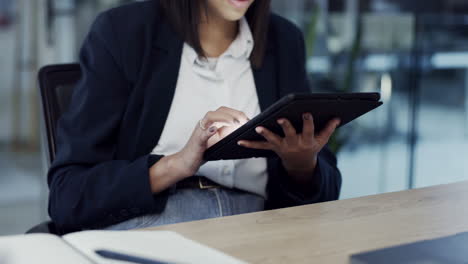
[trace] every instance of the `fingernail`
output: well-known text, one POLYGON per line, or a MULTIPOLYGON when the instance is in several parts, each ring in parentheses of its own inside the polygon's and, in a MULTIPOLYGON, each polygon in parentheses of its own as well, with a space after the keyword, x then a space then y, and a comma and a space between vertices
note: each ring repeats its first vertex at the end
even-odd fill
POLYGON ((209 129, 209 132, 212 133, 216 132, 217 128, 213 126, 214 127, 210 127, 209 129))
POLYGON ((277 123, 281 125, 284 124, 284 120, 283 119, 280 119, 276 122, 279 122, 277 123))
POLYGON ((303 117, 304 120, 310 120, 311 119, 311 115, 309 114, 304 114, 303 117))
POLYGON ((255 130, 256 132, 260 134, 261 132, 262 134, 263 129, 261 127, 257 127, 255 130))
POLYGON ((242 146, 242 142, 240 141, 239 141, 236 143, 240 146, 242 146))

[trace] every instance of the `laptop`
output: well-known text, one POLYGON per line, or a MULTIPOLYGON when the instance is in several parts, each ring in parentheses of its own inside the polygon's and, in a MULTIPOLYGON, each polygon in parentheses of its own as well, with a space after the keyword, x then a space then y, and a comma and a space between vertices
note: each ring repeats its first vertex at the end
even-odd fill
POLYGON ((357 254, 350 257, 350 264, 369 264, 373 263, 384 264, 439 264, 463 264, 468 263, 468 233, 462 233, 455 235, 437 239, 424 241, 408 244, 357 254))

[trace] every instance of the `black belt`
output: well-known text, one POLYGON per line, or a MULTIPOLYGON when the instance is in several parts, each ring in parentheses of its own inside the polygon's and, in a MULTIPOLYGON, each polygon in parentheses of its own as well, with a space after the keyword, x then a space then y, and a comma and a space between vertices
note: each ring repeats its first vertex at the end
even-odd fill
POLYGON ((190 188, 201 189, 207 189, 218 188, 222 186, 218 184, 203 176, 192 176, 181 181, 176 184, 176 188, 179 189, 186 189, 190 188))

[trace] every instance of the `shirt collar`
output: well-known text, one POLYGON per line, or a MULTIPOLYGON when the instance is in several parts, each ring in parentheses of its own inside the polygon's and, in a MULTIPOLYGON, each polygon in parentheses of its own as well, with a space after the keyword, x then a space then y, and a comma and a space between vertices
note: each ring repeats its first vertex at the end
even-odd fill
POLYGON ((239 32, 236 38, 227 50, 222 56, 231 56, 235 58, 249 58, 251 53, 253 49, 254 43, 253 36, 248 23, 244 16, 239 22, 239 32))
MULTIPOLYGON (((239 31, 237 36, 234 40, 229 47, 220 57, 230 56, 236 58, 249 58, 253 50, 254 44, 253 36, 249 25, 245 17, 242 17, 239 22, 239 31)), ((184 44, 184 53, 191 64, 199 63, 203 63, 199 58, 195 50, 188 44, 184 44)))

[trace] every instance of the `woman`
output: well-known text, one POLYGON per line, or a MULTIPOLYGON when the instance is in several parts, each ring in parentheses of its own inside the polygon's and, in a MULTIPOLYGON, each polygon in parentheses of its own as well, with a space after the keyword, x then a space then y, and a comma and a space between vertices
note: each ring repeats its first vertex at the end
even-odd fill
POLYGON ((300 31, 289 22, 269 12, 270 0, 155 0, 131 4, 102 13, 94 24, 83 46, 80 57, 83 76, 74 93, 70 109, 59 122, 57 133, 57 157, 49 172, 50 199, 49 208, 51 217, 62 233, 86 229, 129 229, 201 219, 338 199, 341 181, 334 156, 324 147, 339 121, 333 119, 324 130, 314 133, 312 115, 304 113, 304 132, 298 135, 287 119, 278 120, 286 135, 284 139, 261 127, 256 131, 266 138, 268 142, 238 142, 242 147, 274 150, 279 157, 228 161, 203 162, 202 155, 208 147, 288 93, 308 91, 304 61, 304 42, 300 31))

